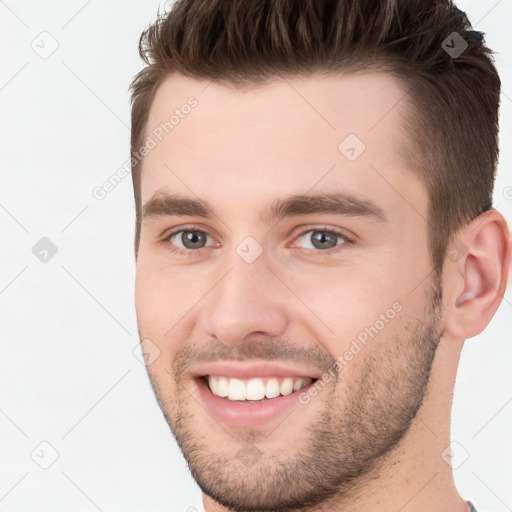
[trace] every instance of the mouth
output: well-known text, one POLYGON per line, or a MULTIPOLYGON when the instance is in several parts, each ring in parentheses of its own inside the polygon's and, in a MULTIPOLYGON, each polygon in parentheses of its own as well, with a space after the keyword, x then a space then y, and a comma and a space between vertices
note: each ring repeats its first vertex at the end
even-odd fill
POLYGON ((252 370, 246 375, 238 371, 235 377, 218 370, 196 376, 192 380, 197 389, 197 397, 202 406, 202 411, 206 410, 209 416, 207 421, 214 419, 219 423, 227 426, 251 428, 268 424, 274 421, 282 422, 284 418, 299 408, 300 415, 312 407, 304 404, 300 399, 301 394, 305 393, 319 378, 292 373, 288 375, 283 371, 273 371, 271 367, 257 374, 252 370))

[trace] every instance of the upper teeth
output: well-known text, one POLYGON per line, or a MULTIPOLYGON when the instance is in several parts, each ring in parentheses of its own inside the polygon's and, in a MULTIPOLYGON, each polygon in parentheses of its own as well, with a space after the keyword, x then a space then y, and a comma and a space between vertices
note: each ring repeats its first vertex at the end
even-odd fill
POLYGON ((229 378, 221 376, 207 376, 206 378, 210 389, 212 393, 220 397, 225 397, 231 400, 261 400, 264 398, 274 398, 280 395, 287 395, 304 387, 312 382, 312 378, 295 378, 287 377, 283 379, 273 378, 266 379, 254 378, 246 381, 234 378, 229 378))

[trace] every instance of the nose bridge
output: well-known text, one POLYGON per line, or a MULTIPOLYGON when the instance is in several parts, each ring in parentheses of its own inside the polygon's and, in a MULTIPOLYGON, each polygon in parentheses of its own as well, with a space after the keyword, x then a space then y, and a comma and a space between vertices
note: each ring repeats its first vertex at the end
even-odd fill
MULTIPOLYGON (((208 335, 214 336, 222 342, 228 344, 238 344, 249 334, 253 332, 263 333, 270 336, 276 336, 284 332, 287 324, 286 307, 286 300, 281 297, 282 291, 279 286, 279 282, 267 266, 266 258, 261 254, 254 260, 246 259, 244 253, 234 252, 226 263, 222 276, 213 287, 208 295, 208 299, 203 306, 201 313, 203 317, 203 326, 208 335)), ((241 249, 245 248, 242 242, 241 249)))

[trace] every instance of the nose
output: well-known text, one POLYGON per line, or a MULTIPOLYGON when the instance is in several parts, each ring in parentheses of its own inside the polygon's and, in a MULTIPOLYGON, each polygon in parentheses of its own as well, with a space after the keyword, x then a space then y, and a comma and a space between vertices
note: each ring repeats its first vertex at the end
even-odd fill
POLYGON ((230 259, 223 276, 211 290, 202 302, 201 319, 201 329, 204 334, 214 337, 225 344, 234 346, 241 343, 248 337, 255 334, 270 336, 282 336, 287 327, 289 317, 286 304, 290 304, 290 296, 286 297, 286 290, 276 276, 267 266, 266 259, 262 255, 255 261, 251 263, 246 262, 236 254, 230 259))

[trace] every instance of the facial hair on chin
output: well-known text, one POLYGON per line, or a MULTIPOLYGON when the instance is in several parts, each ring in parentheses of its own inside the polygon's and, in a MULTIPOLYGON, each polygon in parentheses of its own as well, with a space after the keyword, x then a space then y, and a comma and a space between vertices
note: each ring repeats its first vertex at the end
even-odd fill
MULTIPOLYGON (((241 462, 237 457, 241 444, 237 442, 231 451, 209 444, 201 430, 208 426, 199 424, 192 411, 193 401, 187 395, 181 377, 187 365, 183 357, 175 368, 176 391, 173 397, 165 396, 156 376, 150 376, 155 394, 194 478, 203 492, 224 507, 239 511, 277 511, 296 510, 314 507, 337 495, 345 493, 367 473, 400 442, 409 429, 424 398, 439 338, 440 309, 442 302, 442 291, 439 278, 432 288, 424 316, 416 317, 392 339, 378 339, 370 349, 358 374, 350 383, 344 382, 343 371, 320 392, 324 406, 319 416, 308 427, 308 440, 285 456, 266 455, 263 449, 257 462, 250 466, 241 462)), ((267 349, 279 352, 275 345, 258 344, 244 349, 254 357, 267 349)), ((330 358, 315 352, 315 360, 327 365, 330 358)), ((268 352, 264 355, 270 360, 279 358, 268 352)), ((292 414, 286 422, 288 428, 293 425, 292 414)), ((308 354, 302 354, 294 359, 303 359, 308 354)), ((254 449, 258 450, 257 444, 249 440, 254 449)))

